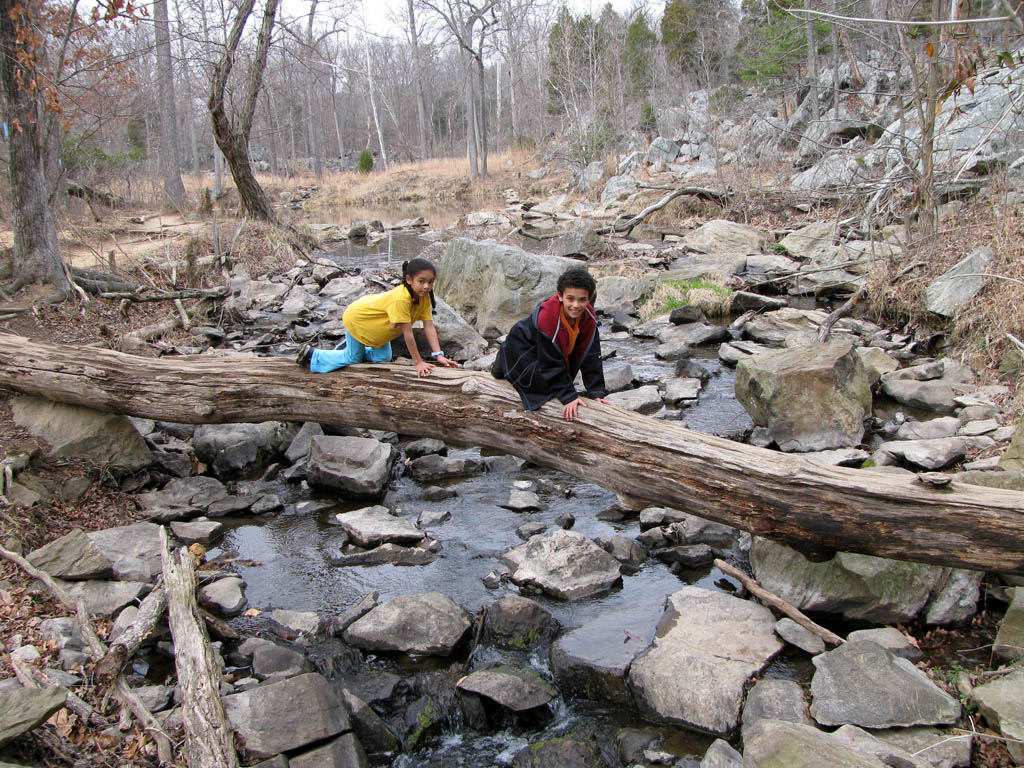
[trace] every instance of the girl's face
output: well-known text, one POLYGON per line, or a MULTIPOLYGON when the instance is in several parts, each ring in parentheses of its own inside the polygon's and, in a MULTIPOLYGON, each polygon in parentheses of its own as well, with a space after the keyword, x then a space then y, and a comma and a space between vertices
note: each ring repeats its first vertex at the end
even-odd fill
POLYGON ((436 273, 432 270, 423 270, 413 275, 406 275, 405 279, 407 284, 411 287, 413 294, 418 298, 429 296, 436 278, 436 273))

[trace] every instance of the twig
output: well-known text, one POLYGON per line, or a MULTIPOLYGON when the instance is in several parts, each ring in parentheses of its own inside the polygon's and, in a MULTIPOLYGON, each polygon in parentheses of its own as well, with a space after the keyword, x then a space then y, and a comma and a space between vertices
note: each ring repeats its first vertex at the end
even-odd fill
POLYGON ((1009 333, 1006 333, 1007 337, 1020 349, 1024 352, 1024 342, 1022 342, 1013 335, 1009 333))
POLYGON ((831 644, 838 645, 844 642, 843 638, 815 623, 794 606, 764 589, 754 580, 739 570, 720 559, 716 559, 713 564, 728 575, 739 580, 749 592, 788 616, 801 626, 831 644))
POLYGON ((190 329, 192 324, 190 319, 180 298, 174 299, 174 304, 179 314, 183 328, 186 330, 190 329))
POLYGON ((62 269, 69 284, 80 296, 84 303, 90 300, 84 289, 75 281, 68 266, 62 258, 60 262, 62 269))
POLYGON ((487 612, 487 607, 486 605, 481 608, 473 641, 463 668, 463 673, 468 673, 476 650, 479 644, 485 623, 487 612))

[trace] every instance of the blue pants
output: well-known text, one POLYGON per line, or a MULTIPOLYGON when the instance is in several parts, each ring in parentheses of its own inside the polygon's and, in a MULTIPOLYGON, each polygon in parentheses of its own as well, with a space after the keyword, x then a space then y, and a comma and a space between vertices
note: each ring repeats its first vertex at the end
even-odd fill
POLYGON ((390 341, 379 347, 369 347, 356 340, 346 329, 346 341, 343 348, 334 350, 314 350, 310 362, 310 371, 317 373, 324 373, 336 370, 353 364, 365 362, 390 362, 392 358, 392 351, 390 341))

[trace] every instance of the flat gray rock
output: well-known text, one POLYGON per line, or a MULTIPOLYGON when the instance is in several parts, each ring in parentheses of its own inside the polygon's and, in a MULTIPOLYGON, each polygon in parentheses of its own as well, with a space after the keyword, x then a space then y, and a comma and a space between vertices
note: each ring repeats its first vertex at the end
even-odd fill
POLYGON ((920 440, 953 437, 963 424, 956 416, 946 416, 924 421, 909 420, 900 426, 895 437, 899 440, 920 440))
POLYGON ((392 515, 386 507, 378 505, 335 515, 336 522, 349 534, 351 541, 361 547, 375 547, 385 543, 405 545, 416 544, 425 538, 424 532, 418 529, 415 524, 406 519, 392 515))
POLYGON ((247 603, 243 590, 245 583, 240 577, 226 577, 218 580, 199 589, 197 595, 199 603, 211 609, 218 615, 228 617, 234 616, 240 613, 247 603))
POLYGON ((784 617, 775 624, 775 632, 785 641, 812 655, 816 655, 826 650, 824 640, 788 617, 784 617))
POLYGON ((932 768, 966 768, 970 765, 974 738, 972 734, 951 732, 924 726, 910 728, 892 729, 872 732, 877 738, 895 745, 908 752, 918 755, 921 762, 932 768))
POLYGON ((634 698, 643 716, 654 721, 691 726, 718 735, 727 735, 737 726, 746 682, 767 665, 784 646, 773 630, 775 620, 768 608, 719 592, 688 586, 671 596, 652 646, 632 663, 628 677, 634 698), (688 682, 684 687, 676 682, 683 678, 688 682))
POLYGON ((371 438, 320 435, 312 437, 307 470, 307 480, 313 486, 330 490, 349 498, 364 499, 376 499, 383 495, 397 456, 395 447, 371 438))
POLYGON ((191 522, 181 521, 175 521, 170 524, 171 530, 175 537, 187 545, 196 542, 206 544, 211 542, 220 535, 224 527, 222 523, 210 520, 196 520, 191 522))
POLYGON ((425 455, 410 462, 407 467, 409 473, 417 482, 426 483, 431 483, 446 479, 471 476, 483 473, 486 469, 486 465, 483 461, 476 459, 457 459, 435 454, 425 455))
POLYGON ((35 566, 56 577, 71 580, 78 580, 102 578, 110 576, 112 568, 112 562, 82 529, 75 530, 29 553, 26 559, 35 566))
POLYGON ((320 674, 310 673, 277 682, 263 684, 240 693, 230 695, 222 698, 228 720, 238 738, 244 753, 257 758, 265 758, 323 740, 351 729, 347 713, 328 681, 320 674))
POLYGON ((989 246, 981 246, 973 251, 945 273, 934 279, 928 286, 925 293, 926 306, 929 311, 947 317, 952 317, 957 310, 977 294, 985 284, 985 274, 987 266, 996 256, 989 246))
MULTIPOLYGON (((107 558, 116 564, 121 557, 128 557, 143 561, 148 566, 150 577, 155 576, 162 572, 161 555, 160 525, 150 522, 140 522, 87 533, 88 537, 97 545, 107 558)), ((172 536, 170 543, 172 548, 178 545, 172 536)), ((212 488, 222 487, 219 482, 212 488)))
POLYGON ((110 617, 149 591, 150 585, 145 583, 132 581, 95 581, 63 582, 58 579, 57 583, 61 585, 73 600, 83 600, 89 613, 106 617, 110 617))
POLYGON ((824 768, 892 768, 874 755, 854 751, 848 743, 838 740, 835 736, 808 725, 772 720, 764 720, 754 725, 744 743, 744 768, 824 768))
POLYGON ((509 498, 505 503, 498 505, 504 508, 517 512, 536 511, 541 509, 542 505, 538 495, 531 490, 526 490, 514 488, 509 492, 509 498))
POLYGON ((501 558, 512 570, 510 578, 514 583, 537 588, 550 595, 565 600, 579 599, 606 592, 621 579, 621 570, 618 561, 580 533, 559 529, 547 534, 534 536, 525 544, 507 551, 501 558))
POLYGON ((558 691, 535 671, 509 666, 499 666, 473 672, 457 682, 457 689, 485 697, 512 711, 519 712, 544 706, 558 695, 558 691))
POLYGON ((755 684, 747 694, 742 713, 742 733, 744 742, 757 723, 766 720, 784 721, 811 726, 815 725, 808 714, 808 706, 802 686, 794 680, 770 679, 762 679, 755 684))
POLYGON ((64 687, 52 687, 39 689, 19 688, 4 692, 0 697, 0 748, 18 736, 31 730, 45 722, 54 713, 64 706, 69 692, 64 687))
POLYGON ((988 724, 1008 739, 1007 747, 1013 760, 1019 764, 1024 762, 1024 746, 1021 742, 1024 738, 1024 669, 1017 669, 1011 673, 974 688, 971 697, 988 724))
POLYGON ((818 723, 828 726, 851 724, 869 728, 888 728, 902 726, 952 724, 960 717, 960 704, 939 688, 909 661, 892 655, 876 644, 868 641, 846 642, 834 650, 813 658, 816 669, 811 685, 812 702, 811 715, 818 723))
POLYGON ((644 414, 652 413, 662 408, 662 398, 656 385, 646 385, 635 389, 622 391, 609 394, 606 398, 611 404, 623 409, 644 414))
POLYGON ((449 656, 468 631, 472 623, 465 611, 438 591, 423 594, 401 596, 377 606, 350 625, 343 634, 346 642, 358 648, 374 651, 395 651, 415 654, 449 656))
POLYGON ((287 768, 364 768, 367 764, 367 759, 361 743, 355 733, 349 732, 341 735, 327 743, 301 753, 292 755, 287 761, 287 768))

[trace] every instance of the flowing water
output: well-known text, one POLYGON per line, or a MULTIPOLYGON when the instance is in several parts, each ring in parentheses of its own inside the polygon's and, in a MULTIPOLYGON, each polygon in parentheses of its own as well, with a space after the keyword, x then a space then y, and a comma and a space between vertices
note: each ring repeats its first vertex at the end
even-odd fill
MULTIPOLYGON (((248 604, 264 615, 234 620, 246 631, 272 632, 266 617, 272 609, 315 611, 325 617, 338 614, 375 590, 383 601, 406 594, 440 591, 472 614, 517 589, 504 581, 496 590, 485 588, 483 576, 507 570, 499 560, 501 553, 522 543, 515 530, 528 521, 554 527, 558 516, 570 512, 575 518, 574 529, 590 538, 619 534, 633 538, 640 532, 638 521, 606 522, 597 515, 615 504, 614 495, 598 486, 546 468, 493 457, 475 447, 452 447, 448 456, 489 460, 493 469, 481 475, 442 482, 458 494, 441 502, 421 498, 423 487, 397 470, 383 504, 414 520, 422 511, 448 511, 450 519, 427 530, 443 547, 437 561, 424 566, 335 567, 330 559, 340 546, 340 529, 331 524, 332 515, 367 505, 340 502, 301 485, 277 480, 240 482, 238 492, 276 492, 285 504, 285 512, 263 517, 225 520, 227 532, 209 556, 234 556, 238 573, 245 580, 248 604), (541 512, 519 513, 501 507, 515 480, 533 480, 543 504, 541 512), (316 512, 297 512, 296 504, 313 500, 323 504, 316 512)), ((400 756, 391 764, 403 768, 432 765, 485 766, 509 764, 516 751, 530 743, 582 730, 598 734, 605 751, 614 751, 614 735, 621 727, 646 727, 635 714, 617 707, 557 698, 547 723, 480 734, 464 728, 456 715, 440 736, 417 750, 400 756)), ((603 596, 568 602, 532 595, 556 618, 565 631, 593 622, 595 637, 645 645, 652 639, 667 597, 688 583, 712 589, 734 589, 734 585, 713 567, 676 574, 658 560, 650 559, 633 575, 624 575, 620 587, 603 596)), ((712 375, 697 403, 679 414, 692 429, 724 435, 742 433, 751 421, 733 396, 733 372, 719 363, 712 348, 696 355, 712 375)), ((638 381, 649 382, 672 373, 675 364, 655 359, 653 343, 602 329, 603 348, 613 356, 607 365, 629 362, 638 381)), ((425 669, 444 669, 461 674, 466 652, 452 660, 415 660, 406 657, 370 656, 353 663, 350 656, 332 666, 340 677, 357 672, 357 667, 389 671, 408 678, 425 669)), ((345 265, 377 266, 418 254, 424 241, 397 235, 368 249, 348 244, 332 256, 345 265)), ((497 662, 528 666, 551 679, 547 653, 503 651, 483 645, 472 659, 475 668, 497 662)), ((711 741, 706 736, 676 729, 660 728, 667 749, 695 766, 711 741)), ((783 655, 766 674, 804 680, 809 676, 808 663, 783 655)), ((313 656, 331 655, 330 647, 310 651, 313 656)))

